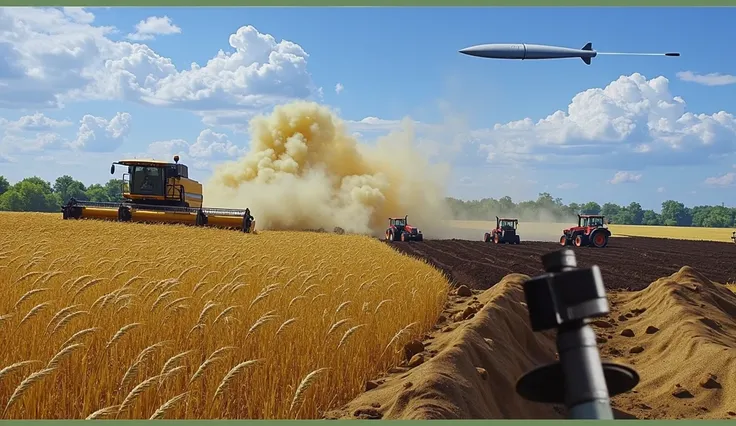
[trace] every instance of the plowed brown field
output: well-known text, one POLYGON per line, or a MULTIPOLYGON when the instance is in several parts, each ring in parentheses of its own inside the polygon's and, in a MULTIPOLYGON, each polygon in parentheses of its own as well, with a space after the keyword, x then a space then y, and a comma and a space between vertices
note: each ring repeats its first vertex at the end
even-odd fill
MULTIPOLYGON (((628 238, 612 238, 606 248, 573 248, 576 252, 579 266, 583 267, 597 264, 601 269, 606 287, 610 290, 639 290, 645 288, 653 281, 676 272, 685 265, 692 266, 712 280, 721 283, 736 281, 736 244, 714 242, 692 241, 632 237, 628 238)), ((464 284, 474 289, 481 290, 489 288, 502 280, 507 274, 518 273, 534 276, 542 272, 540 256, 548 252, 562 249, 558 244, 545 242, 523 242, 519 245, 497 245, 477 241, 455 240, 426 240, 422 242, 391 243, 397 250, 426 260, 446 273, 455 284, 464 284)))

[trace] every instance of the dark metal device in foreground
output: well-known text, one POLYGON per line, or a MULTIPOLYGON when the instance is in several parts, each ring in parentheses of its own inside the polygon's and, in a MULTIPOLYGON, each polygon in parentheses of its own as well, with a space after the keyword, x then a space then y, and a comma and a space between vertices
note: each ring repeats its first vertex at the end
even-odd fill
POLYGON ((614 419, 609 398, 633 389, 640 381, 636 371, 629 367, 607 362, 601 362, 594 331, 588 323, 591 318, 605 316, 610 312, 600 269, 595 265, 589 268, 578 269, 574 251, 565 249, 542 256, 542 263, 547 273, 533 278, 523 284, 532 330, 538 332, 556 328, 559 362, 544 366, 530 371, 519 380, 516 387, 518 393, 527 400, 544 403, 563 404, 568 408, 570 419, 614 419))

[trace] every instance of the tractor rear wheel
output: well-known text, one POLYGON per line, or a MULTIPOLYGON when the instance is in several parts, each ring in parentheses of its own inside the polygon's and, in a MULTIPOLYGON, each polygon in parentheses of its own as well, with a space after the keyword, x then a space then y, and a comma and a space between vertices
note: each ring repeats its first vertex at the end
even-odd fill
POLYGON ((490 233, 485 233, 482 241, 487 243, 491 241, 491 237, 490 233))
POLYGON ((518 235, 516 237, 515 235, 514 244, 518 244, 516 245, 520 244, 520 238, 518 235))
POLYGON ((591 240, 591 245, 598 248, 603 248, 607 246, 608 240, 608 235, 607 235, 602 232, 595 232, 592 236, 591 240))

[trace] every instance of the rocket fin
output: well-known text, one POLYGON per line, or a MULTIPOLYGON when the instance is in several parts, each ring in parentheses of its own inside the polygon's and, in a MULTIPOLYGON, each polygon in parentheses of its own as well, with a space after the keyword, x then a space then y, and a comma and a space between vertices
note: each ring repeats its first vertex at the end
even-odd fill
POLYGON ((591 58, 587 57, 582 57, 581 59, 588 65, 592 64, 591 63, 591 58))
POLYGON ((592 49, 592 44, 593 43, 589 42, 584 46, 583 45, 582 50, 586 50, 590 51, 594 49, 592 49))

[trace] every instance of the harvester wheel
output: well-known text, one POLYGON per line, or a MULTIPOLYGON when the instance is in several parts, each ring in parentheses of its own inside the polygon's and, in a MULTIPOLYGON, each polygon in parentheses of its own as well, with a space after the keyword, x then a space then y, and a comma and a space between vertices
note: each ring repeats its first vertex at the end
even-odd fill
POLYGON ((569 245, 567 237, 564 235, 562 235, 559 241, 560 245, 565 246, 569 245))
POLYGON ((603 248, 607 246, 608 240, 608 235, 602 232, 595 232, 592 236, 591 241, 591 245, 598 248, 603 248))
POLYGON ((487 242, 486 243, 490 242, 491 238, 491 237, 490 233, 485 233, 483 238, 483 242, 487 242))

